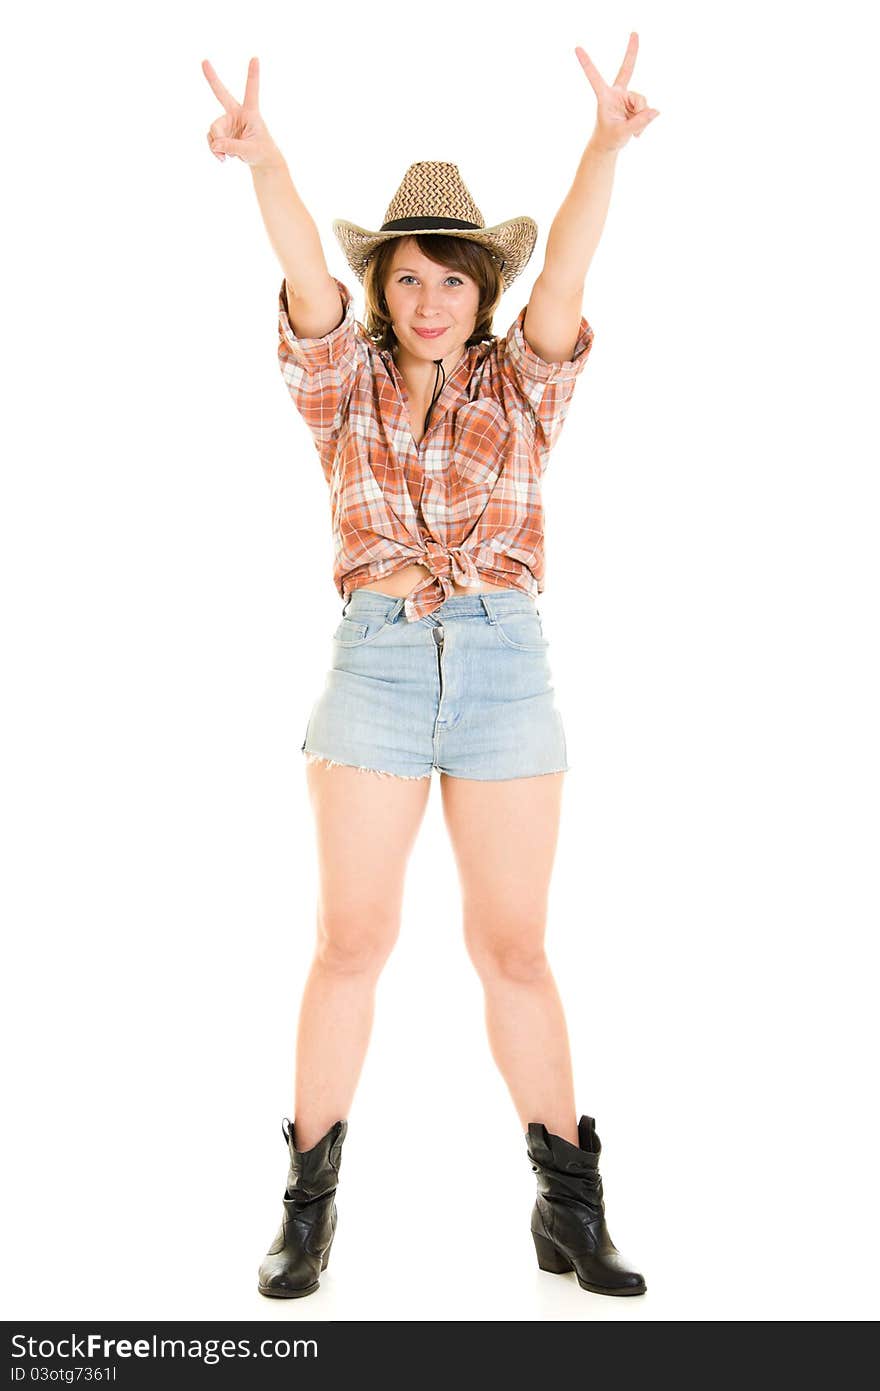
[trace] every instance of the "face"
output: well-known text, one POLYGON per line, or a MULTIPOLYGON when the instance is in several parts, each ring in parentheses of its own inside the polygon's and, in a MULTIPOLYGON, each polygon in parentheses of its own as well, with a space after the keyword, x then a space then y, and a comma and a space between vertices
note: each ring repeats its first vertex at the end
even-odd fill
POLYGON ((464 273, 439 264, 421 253, 413 239, 400 238, 385 283, 385 296, 395 333, 403 355, 430 363, 438 358, 460 358, 468 339, 474 331, 479 303, 479 288, 476 282, 464 273), (432 336, 422 336, 420 330, 443 330, 432 336))

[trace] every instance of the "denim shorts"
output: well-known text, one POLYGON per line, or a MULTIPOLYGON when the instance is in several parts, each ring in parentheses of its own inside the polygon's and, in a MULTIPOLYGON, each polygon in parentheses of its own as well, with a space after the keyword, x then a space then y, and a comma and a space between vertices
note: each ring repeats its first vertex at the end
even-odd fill
POLYGON ((433 769, 456 777, 490 781, 569 771, 562 718, 555 704, 547 647, 537 603, 520 589, 450 597, 430 615, 410 622, 404 614, 405 599, 359 588, 348 597, 332 640, 332 663, 323 690, 312 708, 301 749, 308 760, 318 759, 403 778, 431 777, 433 769))

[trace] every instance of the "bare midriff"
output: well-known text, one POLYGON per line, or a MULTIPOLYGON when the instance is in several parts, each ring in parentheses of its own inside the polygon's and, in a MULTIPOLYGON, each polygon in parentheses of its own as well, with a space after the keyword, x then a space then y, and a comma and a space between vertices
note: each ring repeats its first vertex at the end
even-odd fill
MULTIPOLYGON (((373 592, 377 592, 395 597, 405 597, 426 577, 431 573, 426 567, 418 563, 412 563, 395 572, 382 577, 373 584, 358 587, 373 592)), ((484 584, 479 587, 463 586, 453 581, 453 589, 456 594, 475 594, 486 592, 506 591, 514 586, 484 584)))

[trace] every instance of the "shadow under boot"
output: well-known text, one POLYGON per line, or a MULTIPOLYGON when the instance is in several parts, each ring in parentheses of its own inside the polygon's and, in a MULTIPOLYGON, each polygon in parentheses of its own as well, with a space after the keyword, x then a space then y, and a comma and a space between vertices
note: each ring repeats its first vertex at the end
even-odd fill
POLYGON ((335 1196, 341 1161, 341 1148, 347 1132, 347 1121, 339 1119, 310 1150, 303 1152, 296 1150, 294 1134, 295 1124, 284 1117, 281 1129, 288 1146, 290 1161, 286 1190, 283 1198, 284 1212, 280 1228, 259 1269, 258 1288, 261 1294, 271 1297, 294 1298, 308 1295, 319 1289, 319 1273, 326 1268, 337 1223, 335 1196))
POLYGON ((531 1217, 531 1229, 540 1269, 553 1273, 575 1272, 580 1287, 595 1293, 622 1296, 646 1293, 645 1277, 636 1271, 613 1244, 606 1225, 602 1181, 598 1167, 601 1145, 592 1117, 582 1116, 578 1124, 579 1146, 548 1132, 543 1123, 530 1123, 526 1137, 527 1152, 538 1177, 538 1193, 531 1217))

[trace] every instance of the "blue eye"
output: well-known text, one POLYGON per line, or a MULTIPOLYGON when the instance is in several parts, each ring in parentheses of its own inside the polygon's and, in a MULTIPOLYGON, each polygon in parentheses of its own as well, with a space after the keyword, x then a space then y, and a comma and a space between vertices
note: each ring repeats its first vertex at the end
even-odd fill
MULTIPOLYGON (((446 277, 447 281, 451 279, 457 280, 458 284, 460 285, 464 283, 460 277, 453 275, 446 277)), ((405 275, 400 278, 398 283, 403 283, 406 281, 416 278, 410 275, 405 275)))

